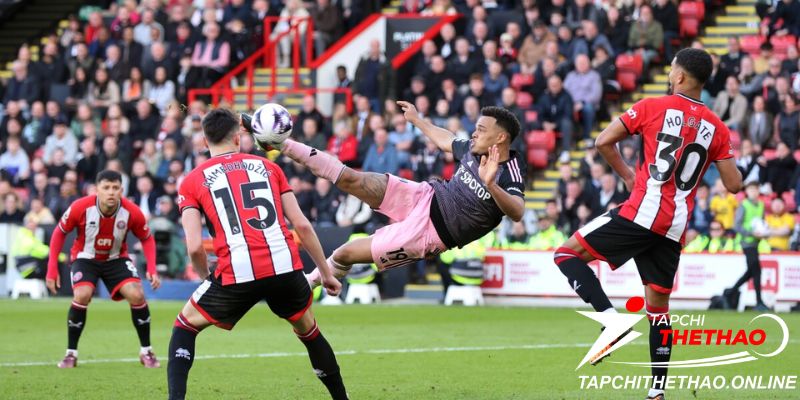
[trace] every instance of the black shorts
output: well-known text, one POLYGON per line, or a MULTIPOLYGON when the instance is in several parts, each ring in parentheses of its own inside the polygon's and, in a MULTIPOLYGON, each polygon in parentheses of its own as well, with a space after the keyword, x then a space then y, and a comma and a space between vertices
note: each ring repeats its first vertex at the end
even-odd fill
POLYGON ((671 292, 680 257, 682 247, 679 243, 664 236, 655 233, 625 218, 618 215, 618 209, 614 209, 596 218, 575 233, 575 237, 588 252, 597 259, 608 262, 611 268, 615 269, 632 259, 636 263, 642 282, 657 291, 667 294, 671 292))
POLYGON ((311 305, 313 299, 311 290, 303 272, 298 270, 292 272, 248 282, 223 286, 218 278, 212 273, 196 290, 190 299, 191 304, 210 322, 221 328, 229 330, 259 301, 264 300, 275 315, 293 322, 301 318, 311 305))
POLYGON ((101 261, 86 259, 76 259, 71 265, 71 280, 73 288, 84 285, 88 285, 95 289, 97 285, 98 279, 102 279, 111 296, 114 301, 120 301, 124 297, 118 292, 124 285, 130 282, 140 282, 141 280, 136 267, 130 259, 126 258, 120 258, 115 260, 101 261))

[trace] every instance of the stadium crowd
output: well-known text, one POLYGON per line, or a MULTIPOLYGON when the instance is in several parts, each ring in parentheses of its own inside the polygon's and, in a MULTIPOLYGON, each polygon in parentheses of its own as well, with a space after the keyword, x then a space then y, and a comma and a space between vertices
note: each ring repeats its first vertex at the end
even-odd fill
MULTIPOLYGON (((679 32, 677 3, 670 0, 603 2, 582 0, 520 1, 404 1, 400 11, 436 15, 459 13, 465 16, 456 23, 444 25, 438 38, 424 42, 420 54, 400 71, 393 70, 376 40, 353 71, 338 68, 339 85, 355 92, 352 114, 338 95, 331 116, 318 110, 313 96, 306 96, 295 121, 293 137, 309 145, 332 153, 350 167, 394 174, 416 180, 447 179, 455 172, 452 156, 441 152, 402 117, 395 100, 411 101, 425 117, 465 138, 473 131, 482 106, 500 105, 517 114, 526 132, 539 131, 558 138, 560 149, 549 161, 557 163, 561 179, 542 213, 529 212, 521 224, 503 223, 491 246, 538 249, 554 248, 568 234, 626 198, 624 186, 594 150, 590 132, 615 112, 604 99, 620 96, 615 60, 620 55, 640 54, 647 69, 671 59, 679 32), (579 146, 587 150, 578 168, 571 167, 568 151, 579 146)), ((317 55, 367 15, 383 6, 380 2, 318 0, 314 2, 253 0, 125 0, 89 14, 86 22, 73 16, 61 35, 51 34, 35 58, 24 45, 12 65, 13 75, 2 87, 2 118, 0 122, 0 222, 21 224, 25 218, 51 225, 77 197, 93 192, 94 174, 106 168, 123 173, 125 195, 140 206, 153 224, 161 224, 180 242, 175 196, 184 175, 207 158, 200 121, 210 106, 199 100, 186 105, 188 88, 208 86, 262 45, 264 16, 312 16, 315 22, 314 41, 317 55)), ((712 54, 715 68, 702 98, 735 132, 735 150, 746 181, 758 183, 759 199, 766 203, 769 244, 776 250, 796 249, 800 242, 794 215, 800 200, 796 151, 800 142, 798 51, 794 37, 800 29, 797 0, 787 0, 765 9, 762 36, 740 39, 759 43, 755 52, 744 51, 739 38, 730 37, 727 55, 712 54), (771 43, 791 43, 777 51, 771 43)), ((316 178, 299 165, 278 157, 303 209, 318 226, 352 226, 367 233, 388 222, 355 197, 342 195, 327 181, 316 178)), ((723 251, 737 248, 736 220, 743 198, 725 192, 712 168, 700 189, 688 239, 689 251, 723 251)), ((632 167, 638 160, 638 137, 633 137, 622 144, 622 156, 632 167)), ((242 151, 259 153, 250 137, 243 138, 242 151)), ((527 153, 525 134, 514 143, 514 150, 527 153)), ((178 276, 184 259, 178 251, 172 271, 178 276)), ((291 46, 281 45, 279 62, 285 63, 291 46)))

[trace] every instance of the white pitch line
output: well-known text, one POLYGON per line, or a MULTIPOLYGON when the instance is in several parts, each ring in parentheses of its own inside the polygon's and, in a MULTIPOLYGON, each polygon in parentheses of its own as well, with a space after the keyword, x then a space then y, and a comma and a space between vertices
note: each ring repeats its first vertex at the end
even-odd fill
MULTIPOLYGON (((478 346, 456 347, 410 348, 387 349, 353 350, 336 351, 335 355, 386 354, 438 353, 447 352, 466 352, 489 351, 524 350, 590 347, 591 343, 578 343, 574 344, 541 344, 506 346, 478 346)), ((271 353, 237 354, 199 355, 194 358, 197 360, 220 359, 272 358, 307 356, 307 352, 272 352, 271 353)), ((32 362, 0 363, 0 367, 48 366, 56 365, 57 361, 36 361, 32 362)), ((80 360, 79 364, 135 362, 140 360, 136 358, 118 358, 116 359, 98 359, 80 360)))

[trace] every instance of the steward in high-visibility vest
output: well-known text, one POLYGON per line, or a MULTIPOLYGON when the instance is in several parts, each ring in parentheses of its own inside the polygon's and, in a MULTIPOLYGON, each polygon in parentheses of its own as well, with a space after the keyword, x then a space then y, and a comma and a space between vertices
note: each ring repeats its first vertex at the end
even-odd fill
MULTIPOLYGON (((18 269, 22 278, 39 279, 43 279, 46 273, 47 263, 50 248, 35 236, 35 232, 38 227, 37 217, 29 216, 24 221, 25 225, 18 229, 15 236, 9 252, 9 256, 14 258, 18 269)), ((64 262, 68 259, 65 254, 59 253, 59 262, 64 262)))
POLYGON ((472 242, 461 248, 453 248, 441 254, 440 257, 441 262, 449 265, 449 273, 454 283, 467 286, 478 286, 482 284, 483 280, 483 260, 486 250, 494 241, 494 233, 491 232, 480 239, 472 242))
POLYGON ((745 188, 746 197, 736 211, 735 224, 742 238, 742 249, 746 259, 747 270, 731 288, 727 289, 722 293, 727 297, 729 303, 733 304, 734 293, 738 293, 738 288, 752 278, 756 294, 756 310, 762 311, 768 309, 763 303, 761 295, 761 268, 759 254, 764 248, 760 243, 767 243, 761 238, 769 234, 764 219, 765 204, 759 199, 759 191, 758 184, 750 181, 745 188))
MULTIPOLYGON (((346 278, 347 282, 350 284, 368 284, 374 281, 378 270, 376 265, 364 263, 362 264, 353 264, 346 278)), ((370 236, 365 233, 354 233, 348 238, 348 242, 361 238, 370 236)))
POLYGON ((562 245, 567 239, 564 233, 557 229, 554 223, 549 216, 544 215, 539 218, 538 222, 539 232, 531 237, 529 240, 528 247, 531 250, 550 250, 555 249, 562 245))

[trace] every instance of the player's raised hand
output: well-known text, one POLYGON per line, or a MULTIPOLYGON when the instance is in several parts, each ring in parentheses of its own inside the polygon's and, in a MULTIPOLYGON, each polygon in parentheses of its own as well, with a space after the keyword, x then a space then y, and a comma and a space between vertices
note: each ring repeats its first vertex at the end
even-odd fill
POLYGON ((160 278, 158 274, 154 274, 146 273, 146 277, 150 283, 153 290, 157 290, 160 286, 160 278))
POLYGON ((321 278, 322 284, 326 291, 328 295, 333 296, 338 296, 340 292, 342 287, 341 282, 332 275, 325 276, 324 273, 321 278))
POLYGON ((407 121, 412 122, 419 118, 418 112, 415 106, 409 102, 403 101, 397 101, 397 105, 401 108, 407 121))
POLYGON ((489 150, 487 154, 481 158, 479 169, 479 176, 485 185, 489 185, 494 183, 499 164, 499 149, 497 145, 493 145, 489 150))
POLYGON ((46 279, 46 286, 53 295, 55 295, 57 291, 60 287, 60 275, 57 275, 55 279, 46 279))

